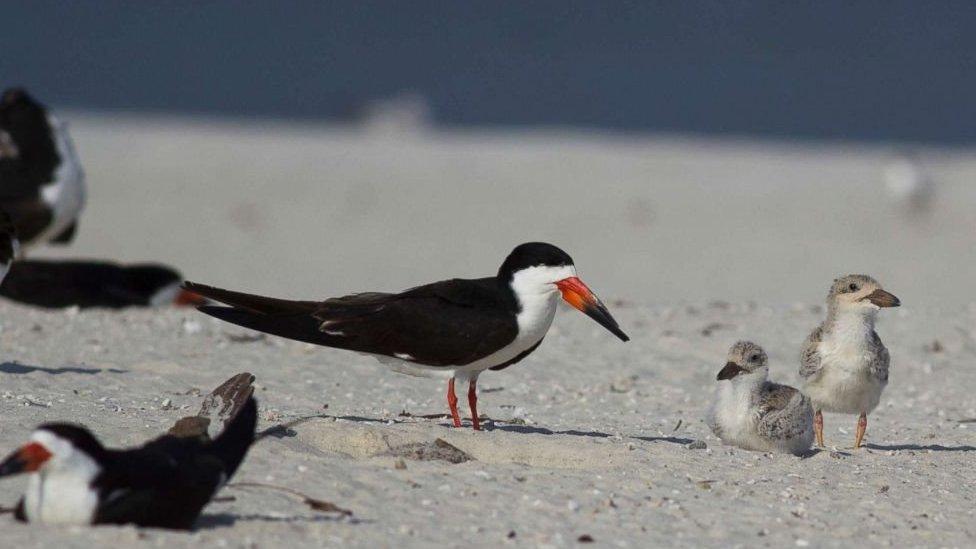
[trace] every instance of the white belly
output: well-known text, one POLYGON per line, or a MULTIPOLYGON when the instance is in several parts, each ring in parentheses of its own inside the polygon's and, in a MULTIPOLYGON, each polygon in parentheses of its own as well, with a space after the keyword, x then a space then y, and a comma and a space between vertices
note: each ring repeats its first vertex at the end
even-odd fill
POLYGON ((53 138, 61 161, 55 172, 53 181, 42 187, 41 191, 43 200, 53 211, 52 223, 31 243, 43 243, 61 234, 78 218, 84 205, 85 197, 84 175, 65 125, 53 116, 49 116, 49 123, 53 130, 53 138))
POLYGON ((820 343, 821 365, 820 373, 807 381, 805 391, 814 403, 814 408, 832 412, 856 414, 871 412, 879 403, 881 394, 886 384, 871 373, 871 364, 874 357, 861 345, 834 345, 827 341, 820 343))
POLYGON ((717 391, 713 406, 709 414, 713 431, 726 444, 749 450, 762 451, 770 451, 774 449, 771 443, 759 436, 757 429, 758 417, 751 405, 751 397, 746 387, 737 387, 733 383, 722 382, 717 391))
POLYGON ((24 510, 29 522, 56 524, 83 525, 91 524, 98 504, 97 493, 91 488, 89 479, 74 472, 70 474, 52 472, 45 475, 37 474, 30 475, 24 501, 24 510))

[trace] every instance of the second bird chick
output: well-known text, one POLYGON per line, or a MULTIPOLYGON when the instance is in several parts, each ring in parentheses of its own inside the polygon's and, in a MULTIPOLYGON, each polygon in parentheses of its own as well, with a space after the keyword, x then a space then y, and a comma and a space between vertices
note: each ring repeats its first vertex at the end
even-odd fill
POLYGON ((813 410, 809 398, 795 388, 768 381, 768 358, 763 348, 753 342, 739 341, 730 348, 725 366, 716 377, 720 383, 706 420, 713 433, 725 443, 749 450, 801 454, 809 450, 813 441, 813 410))

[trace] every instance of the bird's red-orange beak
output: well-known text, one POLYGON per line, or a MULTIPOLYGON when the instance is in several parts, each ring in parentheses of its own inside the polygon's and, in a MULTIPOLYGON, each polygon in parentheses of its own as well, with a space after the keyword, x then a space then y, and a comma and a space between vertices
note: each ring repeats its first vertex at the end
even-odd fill
POLYGON ((0 477, 8 476, 28 472, 33 472, 39 469, 52 455, 45 447, 38 443, 33 442, 24 446, 7 457, 0 465, 0 477))
POLYGON ((208 300, 204 297, 196 293, 186 289, 181 288, 173 302, 173 305, 177 306, 196 307, 208 304, 208 300))
POLYGON ((618 324, 605 306, 595 294, 577 277, 570 277, 556 282, 564 300, 571 305, 596 321, 623 341, 629 341, 629 337, 620 329, 618 324))

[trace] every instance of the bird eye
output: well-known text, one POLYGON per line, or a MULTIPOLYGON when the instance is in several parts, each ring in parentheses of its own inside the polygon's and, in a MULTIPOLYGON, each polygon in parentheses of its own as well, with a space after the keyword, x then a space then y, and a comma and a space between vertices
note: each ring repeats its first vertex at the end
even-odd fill
POLYGON ((856 291, 859 289, 857 284, 855 283, 851 283, 848 287, 849 291, 854 292, 852 291, 856 291))
POLYGON ((756 354, 752 354, 754 355, 751 355, 750 360, 752 362, 758 362, 760 358, 760 355, 756 354))

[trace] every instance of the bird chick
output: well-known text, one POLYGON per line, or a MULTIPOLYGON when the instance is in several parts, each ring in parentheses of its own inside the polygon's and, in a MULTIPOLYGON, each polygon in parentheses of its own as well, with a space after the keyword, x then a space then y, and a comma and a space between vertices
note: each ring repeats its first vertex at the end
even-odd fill
POLYGON ((719 384, 706 420, 713 433, 725 443, 749 450, 801 454, 809 450, 813 440, 813 411, 809 398, 795 388, 768 381, 768 360, 766 352, 758 344, 748 341, 739 341, 733 345, 729 351, 726 364, 717 376, 719 384))

